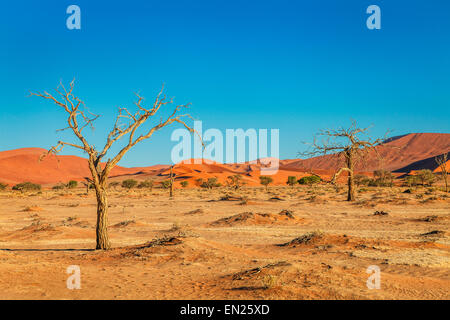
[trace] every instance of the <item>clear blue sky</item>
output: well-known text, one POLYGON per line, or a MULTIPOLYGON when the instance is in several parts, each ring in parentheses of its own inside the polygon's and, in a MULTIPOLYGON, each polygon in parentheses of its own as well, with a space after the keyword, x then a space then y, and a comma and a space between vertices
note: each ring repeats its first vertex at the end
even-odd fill
MULTIPOLYGON (((203 128, 280 128, 280 158, 294 158, 303 147, 301 141, 310 141, 317 129, 346 125, 351 117, 364 125, 374 124, 373 135, 381 135, 389 128, 397 135, 413 132, 450 132, 450 0, 411 1, 387 0, 309 1, 236 1, 232 0, 182 1, 123 1, 61 0, 57 1, 9 1, 0 8, 0 150, 28 147, 48 148, 61 138, 71 141, 67 133, 59 134, 54 131, 65 126, 65 114, 55 106, 36 97, 28 98, 27 91, 50 90, 61 80, 68 81, 76 77, 76 93, 85 100, 91 110, 102 115, 91 138, 100 147, 119 105, 132 107, 136 90, 151 101, 164 81, 169 95, 173 95, 179 103, 192 102, 191 115, 203 121, 203 128), (365 9, 373 3, 381 7, 381 30, 367 30, 365 9), (72 3, 81 7, 81 30, 67 30, 66 25, 66 9, 72 3)), ((120 164, 126 166, 139 166, 170 162, 170 150, 176 143, 170 141, 171 128, 167 128, 131 151, 120 164)), ((78 154, 72 149, 66 149, 65 154, 78 154)))

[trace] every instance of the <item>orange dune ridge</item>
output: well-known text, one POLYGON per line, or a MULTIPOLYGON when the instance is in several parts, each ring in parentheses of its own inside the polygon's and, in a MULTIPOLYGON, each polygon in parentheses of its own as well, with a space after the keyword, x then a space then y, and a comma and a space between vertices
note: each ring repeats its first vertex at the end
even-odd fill
MULTIPOLYGON (((268 174, 261 170, 276 161, 280 164, 278 170, 275 175, 270 175, 273 179, 273 185, 285 185, 289 176, 294 176, 298 179, 304 176, 313 174, 318 175, 324 180, 329 181, 340 165, 336 155, 327 155, 306 159, 294 159, 280 160, 272 158, 268 158, 246 163, 220 163, 205 159, 187 159, 173 166, 173 170, 177 187, 184 180, 188 181, 190 187, 198 185, 200 179, 217 178, 218 182, 225 186, 229 176, 239 174, 247 185, 252 186, 260 185, 259 176, 268 174)), ((50 155, 40 161, 40 157, 48 151, 41 148, 23 148, 21 149, 0 152, 0 182, 12 185, 18 183, 27 181, 47 185, 61 183, 66 183, 70 180, 82 180, 90 175, 86 159, 77 156, 65 155, 60 156, 50 155)), ((422 169, 429 169, 435 172, 441 172, 435 160, 436 156, 450 151, 450 134, 424 133, 415 133, 388 139, 376 148, 384 161, 380 162, 374 151, 362 162, 366 165, 357 167, 358 172, 371 177, 374 170, 383 169, 393 171, 398 175, 422 169)), ((169 178, 170 165, 155 165, 153 166, 128 168, 117 166, 111 172, 111 180, 137 179, 136 180, 154 179, 158 182, 169 178)), ((344 173, 339 181, 345 181, 344 173)), ((446 167, 450 169, 450 160, 446 167)))

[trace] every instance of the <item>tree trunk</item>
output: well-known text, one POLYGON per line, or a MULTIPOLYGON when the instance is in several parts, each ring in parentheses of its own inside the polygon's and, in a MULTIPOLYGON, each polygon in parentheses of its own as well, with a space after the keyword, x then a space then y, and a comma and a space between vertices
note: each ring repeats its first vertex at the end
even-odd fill
POLYGON ((353 159, 352 154, 348 154, 347 157, 347 163, 349 171, 348 172, 348 196, 347 201, 354 201, 355 199, 355 192, 354 177, 353 159))
POLYGON ((173 198, 174 184, 173 170, 173 166, 171 166, 170 169, 170 198, 173 198))
POLYGON ((107 194, 105 186, 96 186, 97 208, 97 214, 96 237, 96 249, 107 250, 111 247, 108 234, 108 217, 107 215, 108 211, 108 207, 107 194))

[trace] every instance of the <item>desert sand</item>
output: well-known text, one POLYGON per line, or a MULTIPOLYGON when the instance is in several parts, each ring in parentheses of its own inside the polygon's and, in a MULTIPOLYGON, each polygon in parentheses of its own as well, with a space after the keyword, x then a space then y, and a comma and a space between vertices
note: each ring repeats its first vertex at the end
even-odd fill
POLYGON ((410 193, 402 193, 406 188, 363 188, 358 194, 358 201, 352 204, 345 201, 345 188, 335 189, 328 185, 313 186, 271 186, 268 191, 261 187, 246 186, 237 192, 224 187, 212 190, 198 188, 176 189, 174 199, 169 199, 167 190, 156 188, 152 190, 110 191, 109 230, 113 250, 95 252, 96 199, 93 191, 87 196, 83 188, 61 191, 44 189, 41 193, 25 193, 5 191, 0 194, 0 299, 450 299, 450 197, 439 190, 418 187, 410 193), (69 290, 66 285, 68 275, 65 270, 71 265, 79 265, 81 272, 81 289, 69 290), (369 276, 366 270, 371 264, 381 268, 381 289, 368 289, 366 282, 369 276))

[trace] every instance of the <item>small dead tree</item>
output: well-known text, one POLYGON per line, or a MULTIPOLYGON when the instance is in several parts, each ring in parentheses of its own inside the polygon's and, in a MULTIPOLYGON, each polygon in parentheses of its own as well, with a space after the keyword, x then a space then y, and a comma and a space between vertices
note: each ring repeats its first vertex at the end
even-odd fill
POLYGON ((151 106, 143 106, 144 98, 135 92, 137 99, 135 103, 137 111, 133 113, 126 108, 120 107, 113 127, 107 136, 105 145, 99 150, 92 144, 88 142, 83 131, 87 127, 93 128, 93 123, 99 116, 92 113, 85 107, 85 103, 73 93, 74 85, 74 79, 66 89, 61 81, 54 94, 45 91, 34 93, 30 91, 30 96, 37 96, 51 101, 66 111, 68 127, 60 130, 70 129, 76 137, 78 143, 58 141, 57 145, 51 148, 47 154, 60 152, 66 145, 85 151, 88 156, 87 162, 91 173, 91 180, 95 190, 97 202, 96 248, 105 250, 111 247, 107 227, 108 215, 107 182, 111 171, 129 150, 140 142, 151 137, 157 131, 175 122, 181 124, 191 133, 195 131, 185 122, 186 118, 193 119, 187 114, 179 114, 180 110, 187 108, 191 104, 178 105, 167 115, 151 125, 147 128, 143 128, 144 124, 148 123, 161 109, 173 103, 173 99, 165 96, 164 85, 151 106), (118 153, 104 161, 105 157, 112 146, 121 138, 126 138, 126 143, 118 153), (140 128, 143 132, 139 134, 140 128))
POLYGON ((238 174, 234 174, 227 177, 227 186, 235 190, 239 190, 244 184, 245 186, 245 181, 243 181, 243 179, 242 175, 238 174))
POLYGON ((364 128, 360 128, 354 120, 349 128, 329 129, 319 131, 315 138, 309 150, 305 152, 300 153, 300 155, 308 157, 330 154, 336 154, 340 159, 344 158, 344 165, 337 170, 330 183, 335 184, 337 179, 342 172, 347 172, 348 176, 347 184, 348 188, 347 201, 355 201, 355 167, 359 162, 364 160, 369 152, 372 151, 380 157, 375 147, 379 144, 384 141, 384 138, 372 139, 367 136, 367 132, 370 127, 364 128), (324 137, 321 141, 317 142, 317 137, 324 137))
POLYGON ((84 177, 85 181, 82 182, 83 186, 86 187, 86 195, 90 194, 89 193, 89 190, 91 187, 93 183, 91 178, 87 177, 84 177))
POLYGON ((173 166, 174 168, 173 164, 170 168, 170 175, 169 179, 170 183, 170 198, 173 198, 174 194, 174 182, 175 176, 173 172, 173 166))
POLYGON ((445 184, 445 192, 449 192, 448 181, 448 174, 447 167, 448 157, 448 153, 445 153, 441 155, 434 158, 439 167, 441 171, 441 174, 445 184))

